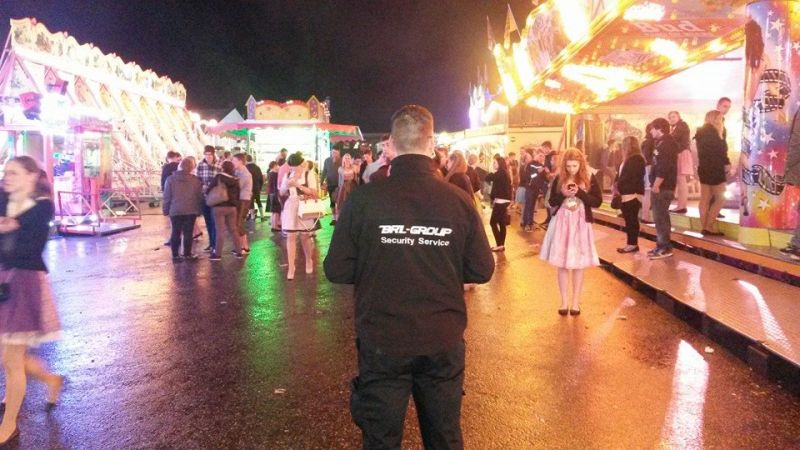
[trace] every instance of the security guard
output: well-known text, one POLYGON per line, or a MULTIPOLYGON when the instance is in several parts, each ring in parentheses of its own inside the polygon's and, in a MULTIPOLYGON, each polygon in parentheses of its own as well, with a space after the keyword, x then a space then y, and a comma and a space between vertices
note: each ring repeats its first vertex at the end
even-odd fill
POLYGON ((433 117, 426 108, 411 105, 403 107, 393 115, 391 141, 398 155, 391 163, 390 176, 381 182, 368 184, 353 192, 342 209, 324 265, 327 278, 334 283, 355 284, 355 313, 359 375, 352 381, 351 412, 354 421, 363 431, 363 448, 400 449, 404 423, 409 396, 413 394, 425 448, 458 449, 463 447, 460 423, 461 400, 463 392, 465 347, 463 336, 467 321, 463 289, 464 283, 487 283, 493 274, 494 262, 481 219, 468 195, 435 175, 431 157, 433 150, 433 117))

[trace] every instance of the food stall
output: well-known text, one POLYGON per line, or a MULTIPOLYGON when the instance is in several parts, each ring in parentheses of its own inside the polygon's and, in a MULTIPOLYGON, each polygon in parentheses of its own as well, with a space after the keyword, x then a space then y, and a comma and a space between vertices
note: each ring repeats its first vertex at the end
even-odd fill
POLYGON ((212 135, 224 136, 239 143, 248 153, 253 155, 258 164, 265 165, 276 159, 281 149, 286 148, 290 153, 301 151, 307 159, 313 159, 319 166, 329 155, 331 145, 341 141, 362 140, 363 136, 358 126, 331 124, 329 108, 327 104, 312 96, 308 101, 292 100, 282 103, 270 100, 257 101, 251 96, 246 103, 247 119, 239 121, 222 120, 219 124, 206 126, 206 132, 212 135))

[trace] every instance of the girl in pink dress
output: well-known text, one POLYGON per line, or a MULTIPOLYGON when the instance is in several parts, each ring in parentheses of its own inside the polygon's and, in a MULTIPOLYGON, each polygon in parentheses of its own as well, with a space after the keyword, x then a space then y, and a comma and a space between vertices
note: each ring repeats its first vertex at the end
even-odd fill
POLYGON ((583 284, 584 268, 599 266, 599 258, 594 242, 592 209, 602 205, 602 193, 599 183, 594 175, 590 175, 584 153, 572 147, 562 157, 558 175, 552 184, 549 202, 557 211, 550 223, 541 248, 540 258, 558 268, 558 280, 561 299, 561 305, 558 311, 561 316, 580 314, 580 296, 583 284))

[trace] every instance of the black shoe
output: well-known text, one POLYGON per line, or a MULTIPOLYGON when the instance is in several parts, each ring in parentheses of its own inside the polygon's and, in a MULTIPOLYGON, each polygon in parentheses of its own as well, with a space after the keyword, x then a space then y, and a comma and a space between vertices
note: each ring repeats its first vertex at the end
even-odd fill
POLYGON ((562 316, 567 316, 569 312, 569 309, 558 309, 558 314, 562 316))
POLYGON ((188 255, 184 255, 183 257, 185 260, 192 261, 199 259, 199 256, 195 254, 192 254, 188 255))
POLYGON ((685 214, 688 212, 687 208, 682 208, 680 209, 670 210, 669 212, 673 214, 685 214))
POLYGON ((718 219, 722 219, 726 217, 721 213, 719 213, 717 217, 718 219))
POLYGON ((797 253, 800 249, 800 248, 796 247, 795 246, 790 244, 786 247, 779 250, 782 254, 788 255, 792 255, 797 253))
POLYGON ((725 236, 725 234, 721 232, 715 232, 707 230, 702 230, 701 233, 702 234, 705 236, 725 236))
POLYGON ((569 311, 569 315, 573 316, 577 316, 581 314, 581 310, 579 309, 570 309, 569 311))

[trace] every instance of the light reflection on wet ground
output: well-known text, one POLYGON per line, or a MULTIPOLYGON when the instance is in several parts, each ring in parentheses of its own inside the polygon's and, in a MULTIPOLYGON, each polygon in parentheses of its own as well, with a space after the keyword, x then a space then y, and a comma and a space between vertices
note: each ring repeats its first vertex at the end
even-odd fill
MULTIPOLYGON (((159 218, 146 218, 144 229, 106 238, 53 240, 45 253, 53 269, 51 278, 65 327, 65 339, 40 353, 71 381, 61 406, 48 416, 43 411, 44 389, 32 383, 21 418, 22 448, 357 448, 360 434, 348 416, 348 382, 355 372, 351 288, 330 285, 318 271, 313 275, 299 274, 294 283, 284 280, 282 240, 272 237, 266 224, 258 224, 252 255, 242 262, 229 257, 216 264, 205 260, 172 265, 159 218)), ((468 448, 701 448, 800 448, 800 406, 797 399, 751 373, 745 365, 600 268, 587 274, 582 316, 564 319, 556 314, 558 293, 553 269, 539 261, 527 240, 541 239, 541 233, 522 235, 514 226, 511 230, 506 255, 498 255, 498 273, 492 283, 466 295, 470 313, 463 427, 468 448), (702 352, 708 344, 718 349, 713 355, 702 352)), ((412 410, 407 421, 406 448, 421 446, 412 410)), ((327 227, 318 237, 319 253, 324 255, 330 233, 327 227)))

